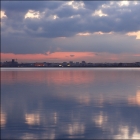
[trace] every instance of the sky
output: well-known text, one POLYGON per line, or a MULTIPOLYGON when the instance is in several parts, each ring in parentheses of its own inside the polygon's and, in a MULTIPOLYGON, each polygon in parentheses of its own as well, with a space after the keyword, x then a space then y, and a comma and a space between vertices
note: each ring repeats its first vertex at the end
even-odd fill
POLYGON ((20 62, 65 62, 71 61, 75 62, 79 61, 94 62, 92 63, 103 62, 101 63, 110 62, 139 62, 140 60, 140 1, 6 1, 2 0, 1 5, 1 61, 9 61, 12 59, 16 59, 20 62))

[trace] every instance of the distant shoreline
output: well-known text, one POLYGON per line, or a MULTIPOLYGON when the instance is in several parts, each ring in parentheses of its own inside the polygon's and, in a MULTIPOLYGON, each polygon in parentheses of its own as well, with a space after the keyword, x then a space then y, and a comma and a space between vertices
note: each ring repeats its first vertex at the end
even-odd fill
POLYGON ((59 69, 64 68, 140 68, 140 66, 130 66, 132 67, 128 66, 118 66, 120 67, 116 66, 109 66, 103 67, 105 66, 100 66, 88 67, 90 66, 82 67, 83 66, 79 67, 73 67, 75 66, 71 67, 55 67, 51 66, 53 67, 0 67, 1 68, 20 68, 18 69, 25 68, 61 68, 59 69))

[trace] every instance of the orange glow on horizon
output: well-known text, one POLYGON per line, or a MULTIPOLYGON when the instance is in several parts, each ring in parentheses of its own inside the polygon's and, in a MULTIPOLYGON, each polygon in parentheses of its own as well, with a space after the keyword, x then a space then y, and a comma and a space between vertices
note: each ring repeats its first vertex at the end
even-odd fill
POLYGON ((126 53, 116 54, 105 52, 56 52, 50 53, 49 51, 43 54, 21 54, 5 53, 1 53, 1 61, 11 61, 11 59, 17 59, 19 63, 23 62, 50 62, 55 63, 60 62, 70 62, 68 61, 80 62, 84 60, 85 61, 88 63, 88 62, 97 63, 102 63, 113 62, 118 63, 122 62, 126 63, 137 62, 139 61, 140 54, 138 52, 137 54, 133 53, 126 53))
POLYGON ((51 52, 47 52, 44 54, 21 54, 5 53, 1 53, 1 60, 4 61, 8 61, 12 59, 18 59, 18 62, 23 62, 21 61, 28 62, 26 61, 31 62, 31 61, 38 62, 43 62, 47 61, 54 62, 58 62, 71 61, 69 60, 76 61, 80 61, 85 60, 91 62, 93 61, 98 62, 118 62, 123 61, 127 62, 130 59, 132 62, 133 58, 135 62, 139 60, 135 60, 136 58, 140 57, 140 54, 126 54, 128 53, 122 54, 116 54, 101 52, 102 53, 90 52, 57 52, 49 53, 51 52), (125 61, 126 59, 127 61, 125 61))
POLYGON ((12 60, 10 59, 15 58, 21 61, 21 60, 25 60, 25 61, 29 60, 33 61, 32 60, 38 61, 37 60, 41 61, 39 60, 48 60, 57 59, 61 61, 72 59, 72 60, 74 59, 81 58, 90 57, 94 57, 95 55, 94 53, 88 52, 58 52, 50 53, 46 52, 46 54, 21 54, 5 53, 1 53, 1 59, 3 60, 7 60, 5 59, 12 60))

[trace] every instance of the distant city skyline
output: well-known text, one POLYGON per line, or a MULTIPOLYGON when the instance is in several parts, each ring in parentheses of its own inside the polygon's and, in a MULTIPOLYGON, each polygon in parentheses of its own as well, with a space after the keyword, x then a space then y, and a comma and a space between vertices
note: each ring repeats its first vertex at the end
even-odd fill
POLYGON ((106 63, 104 62, 113 63, 125 62, 127 63, 136 62, 140 61, 140 2, 138 1, 1 1, 1 61, 9 61, 12 59, 16 59, 20 62, 61 62, 70 62, 68 61, 79 62, 83 61, 94 63, 106 63))
POLYGON ((117 63, 93 63, 84 61, 78 62, 74 62, 72 61, 59 63, 55 62, 56 63, 46 62, 40 62, 30 63, 32 62, 24 63, 20 63, 16 60, 18 59, 12 59, 11 61, 7 61, 3 62, 0 63, 0 67, 140 67, 140 62, 126 63, 121 63, 123 62, 117 63))

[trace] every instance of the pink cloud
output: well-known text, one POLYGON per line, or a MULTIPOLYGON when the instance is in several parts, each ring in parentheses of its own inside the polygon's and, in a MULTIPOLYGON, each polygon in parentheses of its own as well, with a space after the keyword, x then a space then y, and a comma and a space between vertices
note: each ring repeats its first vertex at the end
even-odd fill
POLYGON ((43 61, 47 60, 46 61, 48 60, 57 59, 61 61, 63 60, 63 61, 67 59, 67 60, 72 59, 82 58, 80 59, 87 57, 94 57, 95 55, 94 53, 84 52, 56 52, 52 53, 46 52, 46 54, 21 54, 5 53, 1 53, 1 56, 2 60, 6 60, 17 59, 20 61, 28 61, 26 60, 35 61, 43 61), (70 57, 66 58, 65 56, 71 56, 71 55, 75 57, 70 57))
POLYGON ((132 62, 139 61, 140 59, 140 54, 135 54, 127 53, 119 54, 105 53, 87 52, 56 52, 52 53, 46 52, 46 54, 21 54, 5 53, 1 53, 1 60, 4 61, 10 61, 12 59, 17 59, 19 63, 20 62, 56 62, 73 61, 80 61, 85 60, 87 62, 104 62, 132 62), (72 56, 74 57, 71 57, 72 56))

